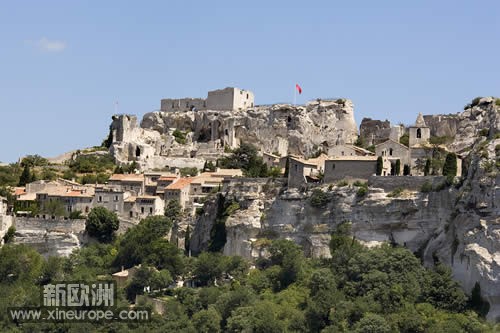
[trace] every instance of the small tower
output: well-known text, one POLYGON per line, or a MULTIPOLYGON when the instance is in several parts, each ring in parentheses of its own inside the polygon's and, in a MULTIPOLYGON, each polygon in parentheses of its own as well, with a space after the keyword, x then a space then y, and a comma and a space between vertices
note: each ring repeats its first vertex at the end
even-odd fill
POLYGON ((430 138, 430 128, 426 124, 424 119, 421 113, 419 113, 416 120, 415 125, 409 128, 409 146, 412 147, 414 146, 428 143, 430 138))

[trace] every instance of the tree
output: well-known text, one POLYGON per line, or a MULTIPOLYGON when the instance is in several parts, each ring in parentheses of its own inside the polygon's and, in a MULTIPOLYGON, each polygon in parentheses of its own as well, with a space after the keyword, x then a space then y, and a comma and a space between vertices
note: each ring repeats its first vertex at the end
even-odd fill
POLYGON ((18 186, 24 186, 32 181, 32 174, 31 174, 29 165, 25 164, 27 165, 24 165, 24 168, 19 180, 18 186))
POLYGON ((443 168, 443 173, 442 171, 443 176, 451 177, 455 177, 457 174, 457 157, 455 153, 449 152, 446 156, 445 162, 443 168))
POLYGON ((242 169, 246 177, 267 177, 268 175, 267 165, 263 161, 262 157, 258 156, 258 152, 256 147, 251 144, 245 143, 241 143, 239 147, 233 151, 231 155, 223 158, 219 160, 219 165, 224 168, 237 169, 242 169))
POLYGON ((407 176, 410 175, 410 166, 407 164, 405 164, 403 168, 403 175, 407 176))
POLYGON ((380 176, 382 174, 383 166, 383 160, 381 156, 380 155, 377 159, 376 166, 376 175, 380 176))
POLYGON ((424 167, 424 176, 428 176, 430 174, 431 164, 431 160, 429 159, 427 159, 424 167))
POLYGON ((14 238, 16 230, 14 226, 10 226, 7 231, 3 238, 3 239, 6 244, 11 242, 14 238))
POLYGON ((401 173, 401 163, 400 159, 398 159, 396 160, 395 169, 395 175, 399 176, 401 173))
POLYGON ((214 307, 210 307, 206 310, 202 310, 194 314, 192 318, 193 324, 197 332, 204 333, 212 333, 212 332, 216 333, 221 331, 220 325, 222 318, 221 316, 214 307))
POLYGON ((45 201, 42 205, 41 210, 41 212, 47 214, 51 216, 66 216, 67 212, 66 213, 65 207, 62 201, 58 199, 54 199, 54 200, 45 201))
POLYGON ((372 313, 366 313, 361 320, 354 325, 354 332, 359 333, 387 333, 391 332, 391 327, 383 317, 379 315, 372 313))
POLYGON ((95 207, 89 212, 86 222, 86 230, 90 236, 97 238, 100 242, 109 242, 113 240, 115 235, 115 231, 119 229, 119 221, 116 213, 110 211, 104 207, 95 207))

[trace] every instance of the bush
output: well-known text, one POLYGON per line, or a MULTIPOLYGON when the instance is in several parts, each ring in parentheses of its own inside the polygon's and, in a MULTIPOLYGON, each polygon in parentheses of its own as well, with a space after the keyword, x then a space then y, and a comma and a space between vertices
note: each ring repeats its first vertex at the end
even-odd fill
POLYGON ((338 182, 337 185, 337 186, 342 187, 344 187, 348 185, 348 182, 346 180, 342 180, 338 182))
POLYGON ((198 169, 195 167, 184 167, 179 170, 182 177, 193 176, 197 176, 198 174, 198 169))
POLYGON ((72 171, 79 173, 96 173, 103 172, 109 170, 114 170, 115 166, 114 161, 112 156, 108 154, 104 155, 99 155, 77 155, 77 157, 69 163, 69 166, 72 171))
POLYGON ((3 238, 3 239, 6 245, 7 244, 13 241, 15 234, 16 230, 14 226, 10 226, 7 231, 3 238))
POLYGON ((366 195, 368 192, 368 191, 367 187, 359 187, 359 189, 357 191, 356 196, 360 198, 366 196, 366 195))
POLYGON ((404 135, 400 137, 399 142, 400 143, 408 147, 409 147, 409 134, 404 134, 404 135))
POLYGON ((366 187, 368 186, 366 182, 362 182, 358 180, 354 182, 353 185, 357 187, 366 187))
POLYGON ((421 192, 423 193, 427 193, 432 191, 433 187, 431 182, 427 181, 426 182, 422 184, 421 188, 421 192))
POLYGON ((489 133, 489 129, 485 128, 483 130, 482 128, 479 132, 479 135, 482 136, 487 137, 489 133))
POLYGON ((176 142, 180 144, 186 144, 186 133, 179 130, 180 129, 175 129, 173 133, 172 134, 174 137, 176 142))
POLYGON ((397 197, 401 196, 402 192, 403 194, 404 189, 400 187, 399 187, 395 189, 386 196, 389 197, 397 197))
POLYGON ((326 206, 329 201, 329 197, 327 193, 324 192, 320 189, 314 189, 310 198, 310 202, 311 206, 318 208, 321 208, 326 206))
POLYGON ((473 99, 471 105, 472 106, 477 106, 482 97, 477 97, 473 99))
POLYGON ((448 176, 455 177, 457 174, 457 158, 455 153, 448 153, 443 167, 443 171, 442 172, 443 176, 448 176))

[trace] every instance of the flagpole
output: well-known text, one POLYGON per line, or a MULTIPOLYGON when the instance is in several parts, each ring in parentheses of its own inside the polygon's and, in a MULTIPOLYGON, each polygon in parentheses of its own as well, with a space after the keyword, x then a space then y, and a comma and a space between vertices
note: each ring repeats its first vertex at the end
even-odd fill
POLYGON ((293 106, 295 106, 296 102, 296 94, 297 88, 298 87, 294 86, 294 93, 293 106))

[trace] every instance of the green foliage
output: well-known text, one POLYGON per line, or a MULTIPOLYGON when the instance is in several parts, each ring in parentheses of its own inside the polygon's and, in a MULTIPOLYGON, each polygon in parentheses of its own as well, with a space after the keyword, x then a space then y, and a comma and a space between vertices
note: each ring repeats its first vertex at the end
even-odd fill
POLYGON ((473 106, 477 106, 479 103, 479 101, 484 97, 477 97, 473 99, 471 104, 472 108, 473 106))
POLYGON ((395 189, 388 194, 387 193, 387 197, 400 197, 404 190, 403 188, 399 187, 395 189))
POLYGON ((318 208, 322 208, 326 207, 326 206, 330 200, 329 195, 322 190, 320 189, 314 189, 310 197, 310 202, 311 206, 318 208))
POLYGON ((443 170, 442 172, 443 176, 447 176, 454 177, 457 175, 457 158, 455 153, 447 153, 445 162, 443 166, 443 170))
POLYGON ((395 169, 395 175, 399 176, 401 173, 401 163, 400 159, 398 159, 396 160, 395 169))
POLYGON ((429 143, 433 145, 443 145, 448 143, 449 142, 453 141, 453 138, 451 138, 447 136, 438 136, 440 137, 435 136, 431 136, 429 139, 429 143))
POLYGON ((349 183, 345 180, 342 180, 338 182, 337 185, 337 186, 342 187, 348 186, 349 183))
POLYGON ((108 135, 103 141, 100 146, 108 149, 111 147, 113 140, 112 126, 110 124, 108 135))
POLYGON ((490 304, 486 301, 482 299, 481 294, 481 290, 480 283, 476 282, 471 292, 471 295, 468 301, 468 306, 475 311, 484 318, 486 316, 490 308, 490 304))
POLYGON ((432 191, 433 189, 432 183, 428 181, 427 181, 423 183, 420 190, 423 193, 427 193, 432 191))
POLYGON ((498 99, 495 99, 495 104, 496 106, 500 106, 500 98, 496 98, 498 99))
POLYGON ((359 135, 357 139, 354 144, 354 145, 358 147, 363 148, 365 147, 365 143, 362 137, 360 136, 359 135))
POLYGON ((376 166, 376 175, 380 176, 382 174, 383 166, 383 160, 381 156, 380 155, 377 159, 376 166))
POLYGON ((39 155, 28 155, 22 159, 20 164, 24 167, 25 166, 32 167, 30 168, 36 167, 45 166, 49 165, 49 161, 45 158, 44 158, 39 155))
POLYGON ((173 133, 172 134, 174 137, 176 142, 180 144, 186 144, 186 132, 180 131, 179 129, 175 129, 173 133))
POLYGON ((18 186, 24 186, 27 184, 36 180, 35 174, 31 172, 29 165, 25 165, 21 174, 19 180, 18 186))
POLYGON ((179 170, 182 177, 195 176, 199 175, 198 174, 198 169, 195 167, 184 167, 179 170))
POLYGON ((276 178, 281 177, 281 168, 277 167, 271 167, 268 172, 268 177, 276 178))
POLYGON ((16 230, 14 226, 10 226, 7 231, 3 238, 3 239, 6 245, 14 240, 16 230))
POLYGON ((217 252, 222 250, 226 242, 226 228, 225 223, 228 217, 235 213, 240 207, 238 202, 229 200, 230 201, 226 201, 222 195, 219 195, 216 220, 212 227, 210 234, 210 240, 208 250, 212 252, 217 252))
POLYGON ((40 209, 41 213, 50 215, 51 216, 58 216, 56 217, 66 216, 67 214, 65 207, 62 201, 57 199, 53 199, 55 200, 50 200, 46 201, 42 204, 40 209))
POLYGON ((83 212, 78 210, 76 211, 72 211, 69 215, 69 219, 83 219, 84 217, 82 213, 83 212))
POLYGON ((15 163, 16 164, 11 164, 7 166, 0 166, 0 187, 14 186, 18 186, 20 178, 20 176, 23 170, 20 168, 19 164, 15 163))
POLYGON ((366 148, 366 149, 371 152, 374 153, 375 153, 375 145, 371 145, 366 148))
POLYGON ((489 133, 489 129, 487 128, 483 128, 485 129, 481 129, 478 134, 481 136, 488 137, 489 133))
POLYGON ((403 175, 406 176, 410 175, 411 170, 409 165, 407 164, 405 164, 403 168, 403 175))
POLYGON ((250 144, 246 143, 241 143, 239 148, 235 149, 230 156, 224 157, 218 161, 221 168, 238 169, 243 170, 244 175, 248 177, 267 177, 268 175, 267 165, 263 161, 262 157, 258 156, 256 147, 250 144))
POLYGON ((76 179, 76 174, 73 170, 69 169, 66 169, 63 173, 62 178, 68 180, 76 179))
POLYGON ((81 177, 80 182, 80 183, 84 185, 87 184, 103 184, 109 180, 110 176, 109 174, 103 173, 98 173, 97 175, 91 174, 86 174, 81 177))
POLYGON ((361 198, 367 195, 368 191, 368 188, 366 187, 359 187, 356 193, 356 196, 359 198, 361 198))
POLYGON ((213 172, 217 169, 216 168, 215 164, 211 161, 205 161, 203 169, 205 171, 213 172))
POLYGON ((428 176, 430 174, 431 164, 431 160, 429 159, 427 159, 425 164, 424 171, 424 176, 428 176))
POLYGON ((95 238, 102 242, 109 242, 113 240, 115 236, 115 232, 119 227, 119 221, 116 213, 112 212, 108 210, 104 207, 95 207, 89 212, 86 222, 86 231, 90 236, 95 238))
POLYGON ((112 156, 108 154, 104 155, 98 154, 88 154, 90 155, 77 154, 75 158, 71 162, 70 160, 69 166, 71 170, 77 173, 101 173, 106 171, 110 171, 114 170, 115 166, 112 156))
POLYGON ((54 169, 44 167, 41 172, 40 177, 40 179, 52 181, 57 179, 58 177, 58 175, 54 169))
POLYGON ((209 307, 208 309, 200 311, 194 314, 192 318, 193 324, 197 332, 202 333, 216 333, 221 331, 220 325, 222 318, 214 307, 209 307))
POLYGON ((400 143, 408 147, 409 147, 409 135, 410 134, 406 133, 400 137, 399 142, 400 143))

